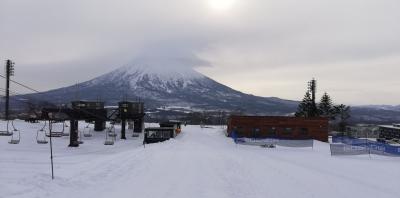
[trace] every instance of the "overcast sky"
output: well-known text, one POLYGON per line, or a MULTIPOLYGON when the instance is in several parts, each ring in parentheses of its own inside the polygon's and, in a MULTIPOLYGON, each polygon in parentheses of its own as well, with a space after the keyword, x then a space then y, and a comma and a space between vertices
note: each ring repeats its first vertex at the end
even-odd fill
POLYGON ((88 80, 126 64, 137 58, 148 56, 189 60, 188 67, 196 66, 196 70, 230 87, 251 94, 263 96, 274 96, 288 99, 299 100, 303 97, 307 81, 314 77, 318 80, 318 90, 320 94, 326 90, 338 103, 355 104, 400 104, 400 0, 394 0, 139 0, 0 0, 0 59, 13 59, 16 63, 16 75, 14 79, 40 90, 46 90, 69 85, 88 80))

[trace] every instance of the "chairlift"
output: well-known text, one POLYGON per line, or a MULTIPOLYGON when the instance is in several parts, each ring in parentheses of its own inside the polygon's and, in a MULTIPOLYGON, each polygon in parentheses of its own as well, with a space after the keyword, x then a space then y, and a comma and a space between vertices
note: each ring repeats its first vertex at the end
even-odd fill
POLYGON ((114 145, 115 140, 117 135, 116 136, 114 125, 114 123, 112 123, 110 127, 107 130, 105 134, 106 136, 105 140, 104 145, 114 145))
POLYGON ((79 144, 83 144, 84 143, 83 139, 83 135, 82 130, 79 130, 78 128, 79 133, 78 134, 78 142, 79 144))
POLYGON ((65 121, 63 123, 64 128, 63 131, 63 136, 69 136, 69 131, 64 129, 69 127, 65 121))
POLYGON ((109 135, 111 134, 107 133, 106 132, 106 136, 105 140, 104 145, 114 145, 115 139, 116 138, 109 135))
MULTIPOLYGON (((51 132, 49 129, 49 133, 46 133, 47 138, 48 137, 52 136, 50 137, 60 137, 64 136, 65 127, 65 123, 63 121, 62 123, 62 130, 60 131, 55 131, 51 130, 51 132)), ((53 121, 49 121, 50 125, 54 125, 53 124, 58 122, 53 121)), ((52 127, 51 127, 52 129, 54 128, 52 127)))
POLYGON ((107 132, 110 137, 115 137, 113 138, 117 137, 117 133, 116 135, 114 123, 113 122, 109 128, 108 128, 107 132))
POLYGON ((7 120, 7 126, 5 131, 0 131, 0 136, 12 136, 13 135, 13 131, 10 131, 9 128, 9 122, 11 121, 7 120))
POLYGON ((13 128, 13 135, 11 136, 11 140, 7 143, 12 144, 19 144, 20 142, 21 137, 20 132, 20 130, 16 129, 13 123, 13 122, 12 120, 11 124, 13 128))
POLYGON ((44 125, 41 129, 37 131, 36 139, 38 144, 47 144, 48 142, 45 137, 46 137, 46 131, 45 129, 46 125, 46 121, 45 121, 44 125))
POLYGON ((91 134, 92 128, 90 128, 90 123, 88 123, 88 125, 84 128, 83 132, 83 136, 86 137, 92 137, 93 136, 92 132, 91 134))
POLYGON ((109 137, 106 133, 106 141, 105 139, 104 145, 114 145, 114 141, 113 137, 109 137))

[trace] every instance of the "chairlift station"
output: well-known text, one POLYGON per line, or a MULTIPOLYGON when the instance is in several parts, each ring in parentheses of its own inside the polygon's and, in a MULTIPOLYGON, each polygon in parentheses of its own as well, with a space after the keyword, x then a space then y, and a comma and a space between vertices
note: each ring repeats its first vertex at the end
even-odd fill
MULTIPOLYGON (((94 101, 71 101, 71 107, 53 108, 42 108, 41 120, 48 120, 49 122, 70 120, 70 140, 69 147, 78 147, 81 142, 78 139, 79 135, 78 128, 79 121, 84 121, 88 123, 94 123, 95 127, 94 128, 95 131, 103 131, 106 127, 106 122, 109 121, 112 123, 112 127, 108 130, 109 136, 116 136, 115 133, 110 133, 110 131, 115 131, 113 125, 116 123, 121 123, 121 139, 126 139, 125 134, 125 126, 127 121, 131 121, 134 122, 134 132, 138 133, 142 132, 144 123, 144 103, 142 102, 122 101, 117 104, 119 104, 117 108, 105 108, 104 102, 94 101)), ((106 145, 112 145, 108 139, 106 135, 106 145)))

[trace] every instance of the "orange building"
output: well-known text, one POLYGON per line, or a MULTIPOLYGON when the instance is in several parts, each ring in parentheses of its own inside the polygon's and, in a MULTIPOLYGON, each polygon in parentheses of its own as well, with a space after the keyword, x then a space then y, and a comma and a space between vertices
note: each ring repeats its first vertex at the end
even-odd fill
POLYGON ((231 136, 231 133, 235 131, 238 137, 257 138, 269 138, 292 139, 313 139, 326 142, 328 141, 328 128, 329 122, 328 118, 322 118, 320 117, 312 118, 292 117, 280 116, 231 116, 228 120, 228 126, 227 130, 228 136, 231 136))

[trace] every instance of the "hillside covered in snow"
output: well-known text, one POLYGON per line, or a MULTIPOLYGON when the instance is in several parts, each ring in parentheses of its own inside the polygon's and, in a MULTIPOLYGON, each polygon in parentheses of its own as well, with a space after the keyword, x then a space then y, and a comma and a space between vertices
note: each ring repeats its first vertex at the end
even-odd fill
POLYGON ((132 100, 140 99, 146 102, 147 109, 153 109, 172 106, 177 107, 189 107, 189 109, 236 111, 251 113, 268 113, 274 115, 279 115, 292 113, 296 110, 297 102, 271 97, 260 97, 243 93, 232 89, 213 80, 189 67, 183 66, 177 66, 171 67, 147 64, 139 62, 124 66, 106 74, 83 83, 38 94, 26 95, 23 97, 33 100, 47 100, 57 104, 68 103, 72 100, 101 100, 110 105, 114 105, 118 102, 125 99, 132 100))

